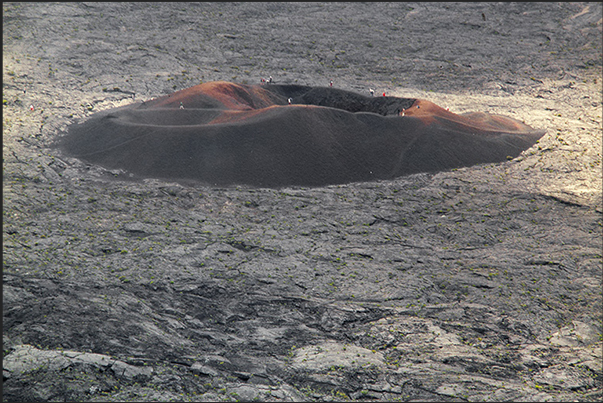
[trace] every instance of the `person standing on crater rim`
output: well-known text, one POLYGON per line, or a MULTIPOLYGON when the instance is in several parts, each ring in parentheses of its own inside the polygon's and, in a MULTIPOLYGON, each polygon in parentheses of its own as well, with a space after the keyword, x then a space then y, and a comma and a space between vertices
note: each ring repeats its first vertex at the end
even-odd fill
POLYGON ((370 95, 373 96, 374 96, 374 90, 371 88, 369 88, 370 95))

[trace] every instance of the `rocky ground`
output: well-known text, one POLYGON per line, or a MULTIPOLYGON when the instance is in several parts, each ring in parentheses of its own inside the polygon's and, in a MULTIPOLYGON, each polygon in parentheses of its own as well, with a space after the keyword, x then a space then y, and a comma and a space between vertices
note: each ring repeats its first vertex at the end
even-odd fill
POLYGON ((225 3, 3 3, 3 401, 236 401, 420 400, 425 401, 599 401, 602 397, 602 135, 601 3, 225 3), (72 159, 61 159, 49 145, 71 124, 101 110, 162 95, 203 82, 221 80, 254 84, 271 74, 276 82, 334 86, 348 90, 427 99, 456 113, 479 111, 504 114, 548 131, 538 144, 510 162, 382 181, 313 188, 194 187, 158 181, 126 182, 113 180, 116 173, 72 159))

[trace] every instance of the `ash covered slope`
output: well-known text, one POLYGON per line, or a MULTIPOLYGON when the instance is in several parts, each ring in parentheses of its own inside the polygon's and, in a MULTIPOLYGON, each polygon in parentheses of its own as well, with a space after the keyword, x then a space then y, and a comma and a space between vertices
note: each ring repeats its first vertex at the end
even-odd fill
POLYGON ((67 136, 61 140, 60 146, 69 155, 113 169, 123 169, 138 176, 190 181, 220 185, 242 184, 255 186, 276 187, 293 185, 314 186, 393 178, 413 173, 438 171, 483 163, 504 161, 519 154, 534 144, 544 133, 510 118, 485 114, 455 115, 427 101, 393 97, 366 97, 353 92, 330 88, 293 85, 275 85, 255 86, 213 81, 149 101, 100 113, 82 124, 72 125, 67 136))

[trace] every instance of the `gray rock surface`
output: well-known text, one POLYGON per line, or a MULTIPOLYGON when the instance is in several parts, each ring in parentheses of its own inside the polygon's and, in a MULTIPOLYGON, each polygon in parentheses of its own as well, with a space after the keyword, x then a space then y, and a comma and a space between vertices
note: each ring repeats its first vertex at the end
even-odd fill
POLYGON ((600 401, 602 394, 601 238, 602 220, 601 126, 602 122, 601 4, 595 3, 58 3, 3 3, 3 401, 239 401, 417 400, 422 401, 600 401), (384 181, 311 188, 192 187, 155 180, 115 181, 116 172, 57 156, 49 146, 71 124, 99 111, 166 94, 206 81, 258 82, 269 75, 278 83, 334 86, 342 89, 430 100, 457 113, 480 111, 510 116, 548 131, 538 144, 511 161, 384 181))

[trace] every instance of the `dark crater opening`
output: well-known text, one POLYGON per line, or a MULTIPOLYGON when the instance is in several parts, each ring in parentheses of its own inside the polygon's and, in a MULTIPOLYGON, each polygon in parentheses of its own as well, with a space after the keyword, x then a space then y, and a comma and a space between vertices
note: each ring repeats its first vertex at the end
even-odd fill
POLYGON ((375 113, 384 116, 393 115, 397 115, 403 110, 410 108, 416 99, 381 96, 366 96, 349 91, 328 87, 314 87, 299 85, 278 85, 272 84, 263 86, 265 89, 286 99, 291 98, 293 104, 298 104, 311 105, 335 108, 354 113, 359 112, 366 112, 375 113))

